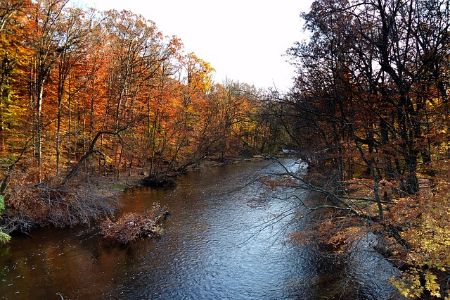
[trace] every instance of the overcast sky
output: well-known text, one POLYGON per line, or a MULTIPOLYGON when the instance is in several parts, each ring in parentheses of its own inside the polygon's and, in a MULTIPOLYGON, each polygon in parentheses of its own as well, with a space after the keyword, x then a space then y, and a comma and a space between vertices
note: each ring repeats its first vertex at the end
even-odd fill
POLYGON ((182 39, 187 52, 194 52, 201 58, 211 63, 216 70, 215 80, 220 83, 227 78, 256 85, 258 87, 276 87, 281 90, 287 90, 291 84, 294 71, 283 56, 286 50, 296 41, 303 39, 300 13, 309 9, 312 0, 172 0, 78 0, 90 6, 100 10, 113 9, 127 9, 140 14, 156 23, 157 27, 167 36, 175 35, 182 39))

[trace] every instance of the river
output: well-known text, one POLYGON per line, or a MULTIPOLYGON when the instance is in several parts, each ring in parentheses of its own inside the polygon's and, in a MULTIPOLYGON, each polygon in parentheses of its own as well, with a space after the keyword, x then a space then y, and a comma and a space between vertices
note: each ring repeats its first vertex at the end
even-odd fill
MULTIPOLYGON (((114 246, 101 240, 94 227, 58 230, 49 228, 33 232, 30 237, 19 237, 0 249, 0 299, 390 299, 395 293, 388 281, 391 276, 396 274, 395 269, 372 249, 373 240, 370 236, 359 244, 353 255, 344 263, 336 261, 336 257, 319 249, 317 245, 297 245, 289 241, 288 233, 308 227, 308 218, 299 219, 302 209, 294 198, 290 197, 293 193, 306 200, 311 196, 307 191, 282 188, 270 189, 255 179, 284 170, 276 162, 258 161, 198 170, 180 177, 176 188, 171 190, 133 189, 125 193, 120 201, 120 212, 143 212, 157 202, 168 207, 172 216, 164 223, 165 233, 160 239, 138 241, 126 247, 114 246)), ((294 159, 286 159, 282 162, 293 171, 301 173, 307 171, 294 159)))

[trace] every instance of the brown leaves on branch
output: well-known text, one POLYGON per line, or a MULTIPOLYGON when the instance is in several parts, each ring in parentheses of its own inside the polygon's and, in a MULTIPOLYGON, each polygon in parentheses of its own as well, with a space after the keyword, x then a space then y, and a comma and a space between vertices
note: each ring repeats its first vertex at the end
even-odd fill
POLYGON ((158 204, 155 204, 151 209, 142 214, 134 213, 129 213, 119 217, 117 221, 113 221, 108 218, 101 225, 101 233, 104 238, 115 241, 124 245, 144 237, 159 237, 162 233, 162 229, 159 224, 168 216, 169 212, 158 204))
POLYGON ((363 235, 367 233, 367 229, 360 226, 359 219, 348 216, 343 216, 336 218, 336 213, 331 210, 326 211, 322 210, 316 221, 312 223, 310 229, 300 232, 294 232, 290 234, 291 241, 299 245, 316 244, 327 249, 330 249, 337 253, 345 253, 352 245, 352 243, 360 239, 363 235))
POLYGON ((437 173, 432 184, 427 183, 417 195, 402 198, 395 200, 391 210, 387 216, 389 222, 403 230, 402 236, 411 246, 411 250, 407 252, 401 252, 395 253, 394 258, 399 258, 406 266, 402 276, 393 280, 394 285, 399 289, 402 294, 410 298, 432 296, 430 297, 442 298, 449 293, 446 281, 450 273, 450 184, 447 178, 448 174, 449 160, 442 160, 439 166, 433 166, 437 173))

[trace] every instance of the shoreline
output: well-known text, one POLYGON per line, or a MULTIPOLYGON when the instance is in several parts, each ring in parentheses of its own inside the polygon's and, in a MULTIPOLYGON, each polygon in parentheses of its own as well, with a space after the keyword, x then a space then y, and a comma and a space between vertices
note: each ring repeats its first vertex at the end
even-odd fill
MULTIPOLYGON (((50 182, 37 185, 29 184, 14 188, 1 224, 5 232, 12 235, 21 234, 28 234, 33 231, 48 227, 59 228, 71 228, 77 226, 99 226, 101 222, 108 218, 116 218, 121 195, 129 189, 146 186, 142 183, 145 177, 142 168, 134 168, 126 174, 117 176, 113 174, 101 175, 81 173, 68 184, 63 186, 50 182), (24 203, 23 197, 30 197, 24 203)), ((259 154, 249 158, 241 157, 226 158, 223 162, 215 159, 206 159, 190 167, 183 173, 171 174, 170 179, 176 183, 177 177, 189 172, 202 169, 223 166, 245 162, 266 160, 268 158, 259 154)), ((166 187, 148 187, 157 189, 166 187)))

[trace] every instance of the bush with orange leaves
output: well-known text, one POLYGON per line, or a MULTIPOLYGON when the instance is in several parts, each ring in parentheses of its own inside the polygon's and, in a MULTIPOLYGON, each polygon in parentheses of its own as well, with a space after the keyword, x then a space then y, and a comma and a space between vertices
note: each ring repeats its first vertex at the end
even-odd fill
POLYGON ((167 217, 169 213, 166 208, 162 207, 158 204, 155 204, 152 208, 143 214, 131 213, 126 214, 120 217, 115 222, 108 218, 101 224, 101 233, 104 238, 115 241, 124 245, 129 243, 139 238, 148 237, 159 237, 162 233, 162 229, 159 224, 167 217))

